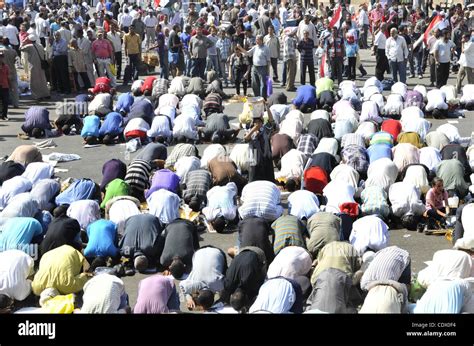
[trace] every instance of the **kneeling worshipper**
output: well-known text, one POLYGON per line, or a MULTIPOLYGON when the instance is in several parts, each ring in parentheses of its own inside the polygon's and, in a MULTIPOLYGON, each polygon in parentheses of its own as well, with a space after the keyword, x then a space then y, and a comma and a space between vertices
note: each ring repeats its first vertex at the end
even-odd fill
POLYGON ((127 171, 127 167, 125 163, 120 160, 116 159, 112 159, 106 162, 105 162, 102 168, 102 180, 100 186, 101 191, 105 191, 105 187, 106 187, 108 183, 115 179, 124 179, 127 171))
POLYGON ((207 193, 207 205, 202 209, 202 213, 215 231, 220 232, 224 231, 227 224, 232 223, 236 223, 237 219, 237 211, 236 198, 238 189, 235 183, 231 182, 223 186, 213 186, 207 193))
POLYGON ((35 237, 39 237, 43 233, 43 229, 39 221, 31 217, 12 217, 2 226, 0 236, 0 251, 12 250, 14 249, 21 250, 27 253, 30 253, 30 245, 33 241, 35 237))
POLYGON ((60 191, 61 186, 59 182, 53 179, 43 179, 35 184, 32 189, 30 193, 31 196, 38 204, 39 209, 44 210, 52 211, 55 207, 54 200, 57 195, 60 191))
POLYGON ((148 214, 141 214, 132 216, 126 220, 124 233, 119 243, 119 246, 121 255, 133 261, 134 268, 141 273, 149 268, 147 267, 153 267, 157 264, 160 252, 159 245, 159 238, 163 229, 159 219, 152 215, 148 214))
POLYGON ((34 186, 38 182, 43 179, 47 179, 51 178, 54 174, 54 167, 47 163, 43 162, 35 162, 30 164, 26 167, 25 171, 22 175, 23 177, 28 179, 34 186))
POLYGON ((121 237, 124 233, 125 227, 125 223, 128 218, 135 215, 141 214, 140 207, 140 201, 134 197, 128 196, 120 196, 110 200, 107 204, 105 210, 105 218, 113 222, 117 225, 117 232, 121 237))
POLYGON ((168 313, 174 310, 179 310, 180 306, 179 296, 176 289, 173 277, 171 275, 167 276, 157 274, 148 277, 140 281, 138 285, 138 292, 136 304, 133 310, 133 314, 163 314, 168 313))
POLYGON ((107 202, 113 198, 120 196, 125 196, 129 195, 130 191, 130 187, 129 186, 124 180, 120 179, 115 179, 108 183, 105 189, 105 195, 100 205, 101 209, 105 209, 107 202))
POLYGON ((380 250, 386 247, 389 239, 388 226, 378 217, 374 215, 368 215, 370 216, 365 216, 357 220, 353 223, 353 228, 349 240, 354 247, 359 253, 362 256, 366 250, 370 249, 374 251, 380 250))
POLYGON ((16 176, 6 181, 2 186, 0 190, 0 208, 6 208, 10 204, 11 200, 20 194, 28 192, 32 189, 32 183, 26 178, 22 176, 16 176))
MULTIPOLYGON (((254 217, 248 217, 240 221, 238 225, 238 237, 237 241, 238 247, 236 249, 251 246, 260 248, 265 254, 267 263, 271 263, 275 255, 269 238, 272 233, 272 228, 268 222, 261 218, 253 216, 254 217)), ((235 248, 229 248, 228 253, 232 258, 235 254, 235 248)))
POLYGON ((127 168, 127 172, 124 180, 129 186, 129 191, 130 195, 142 201, 145 199, 144 192, 150 185, 149 180, 152 168, 149 162, 145 160, 134 159, 127 168))
POLYGON ((273 221, 283 214, 283 209, 280 203, 280 191, 274 183, 267 181, 255 181, 246 185, 242 191, 241 200, 241 205, 238 209, 240 217, 244 219, 250 216, 254 216, 263 218, 268 221, 273 221))
POLYGON ((175 220, 179 218, 179 209, 181 204, 181 200, 178 195, 165 189, 162 188, 152 193, 147 199, 147 202, 149 210, 149 213, 159 218, 160 222, 165 226, 175 220))
POLYGON ((63 245, 59 247, 49 251, 43 255, 40 261, 39 268, 35 275, 32 285, 32 290, 35 295, 39 296, 47 288, 55 288, 61 294, 79 293, 88 280, 90 275, 83 271, 88 270, 89 265, 85 258, 79 251, 68 245, 63 245))
POLYGON ((103 144, 110 145, 108 144, 113 144, 114 140, 119 136, 120 136, 123 130, 122 126, 123 118, 121 114, 116 112, 112 112, 107 114, 107 115, 99 130, 99 137, 103 144))
POLYGON ((273 231, 273 251, 276 256, 280 251, 288 246, 298 246, 305 247, 305 237, 309 237, 306 227, 296 216, 290 215, 283 215, 273 222, 271 226, 273 231))
POLYGON ((225 302, 230 304, 235 311, 242 312, 247 311, 253 303, 258 294, 260 287, 264 283, 267 271, 267 264, 265 254, 260 248, 254 247, 247 247, 242 249, 239 253, 232 261, 226 273, 224 284, 224 289, 221 293, 221 299, 225 302))
POLYGON ((18 217, 38 217, 40 211, 38 207, 38 203, 34 200, 29 193, 21 193, 11 199, 8 205, 4 208, 0 214, 0 227, 11 218, 18 217))
POLYGON ((84 250, 84 255, 91 264, 94 258, 99 257, 104 260, 109 257, 113 259, 118 259, 119 251, 115 244, 117 236, 117 227, 113 222, 101 219, 90 224, 87 228, 88 243, 84 250))
POLYGON ((307 242, 307 248, 313 258, 317 257, 319 252, 325 245, 335 241, 339 241, 341 238, 340 232, 341 226, 341 218, 334 214, 329 212, 318 212, 309 219, 307 223, 307 229, 310 236, 309 240, 307 242))
POLYGON ((37 147, 33 145, 21 145, 16 148, 8 158, 7 161, 13 161, 22 164, 25 168, 29 164, 33 162, 43 162, 42 155, 37 147))
POLYGON ((83 290, 84 292, 82 297, 83 303, 79 313, 100 314, 107 314, 126 313, 128 304, 128 297, 126 294, 123 281, 114 275, 103 273, 94 277, 85 284, 83 290))
POLYGON ((12 249, 14 250, 9 250, 0 252, 0 297, 3 296, 19 301, 26 299, 31 294, 31 281, 29 278, 33 273, 34 261, 31 256, 20 250, 12 249))
POLYGON ((472 291, 469 281, 460 279, 448 280, 439 279, 430 285, 427 290, 417 302, 413 309, 413 313, 418 314, 458 314, 463 312, 472 313, 472 311, 466 311, 467 304, 472 298, 472 291))
POLYGON ((89 199, 100 199, 100 190, 99 186, 95 184, 93 180, 84 178, 75 180, 67 189, 62 192, 57 196, 55 201, 57 205, 69 205, 75 201, 89 199))
POLYGON ((359 312, 360 314, 367 313, 371 314, 378 313, 385 313, 398 314, 406 312, 406 306, 408 294, 407 285, 391 280, 386 280, 381 282, 375 281, 369 283, 367 287, 368 293, 359 312))
POLYGON ((352 280, 351 275, 339 269, 333 268, 329 268, 324 270, 319 274, 313 287, 313 289, 307 301, 307 307, 305 313, 320 313, 353 314, 357 313, 357 306, 361 297, 357 297, 357 290, 352 280))
POLYGON ((297 217, 301 220, 307 220, 316 213, 319 212, 319 201, 316 195, 310 191, 306 190, 298 190, 291 193, 288 197, 288 213, 297 217))
POLYGON ((179 283, 180 290, 185 295, 188 308, 194 309, 196 305, 194 298, 196 293, 205 289, 209 290, 215 294, 221 292, 224 287, 224 280, 227 267, 226 256, 222 250, 211 246, 207 246, 196 251, 193 256, 192 263, 192 270, 187 278, 179 283))
POLYGON ((80 237, 80 233, 81 229, 78 221, 65 215, 61 215, 55 217, 49 225, 45 236, 40 245, 40 252, 41 256, 51 250, 64 245, 68 245, 79 251, 82 251, 82 243, 80 237))
POLYGON ((49 111, 47 108, 39 106, 31 106, 25 113, 25 120, 21 128, 27 135, 31 137, 40 138, 47 135, 47 131, 51 130, 52 128, 49 118, 49 111))
POLYGON ((21 164, 13 161, 5 161, 0 164, 0 186, 6 181, 16 176, 20 176, 25 171, 25 167, 21 164))
POLYGON ((86 230, 89 225, 95 221, 100 219, 100 207, 97 201, 91 200, 80 200, 74 202, 70 204, 67 210, 66 215, 78 221, 81 228, 81 230, 86 230))
POLYGON ((189 273, 192 268, 192 258, 196 250, 199 249, 199 238, 196 225, 190 221, 182 219, 177 219, 166 226, 160 237, 163 244, 163 249, 160 258, 160 262, 161 266, 170 272, 175 279, 180 279, 185 273, 189 273))
POLYGON ((257 313, 261 312, 274 313, 303 313, 303 298, 301 288, 298 283, 297 283, 292 280, 281 277, 278 277, 267 280, 260 288, 257 298, 250 308, 248 313, 257 313))

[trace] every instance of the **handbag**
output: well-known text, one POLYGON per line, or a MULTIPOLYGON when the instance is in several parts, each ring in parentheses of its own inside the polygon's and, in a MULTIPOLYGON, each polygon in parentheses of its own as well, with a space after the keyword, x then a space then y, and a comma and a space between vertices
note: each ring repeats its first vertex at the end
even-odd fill
POLYGON ((44 70, 46 70, 50 68, 49 62, 47 60, 43 60, 40 55, 35 43, 33 43, 33 47, 34 47, 40 59, 41 64, 41 68, 44 70))

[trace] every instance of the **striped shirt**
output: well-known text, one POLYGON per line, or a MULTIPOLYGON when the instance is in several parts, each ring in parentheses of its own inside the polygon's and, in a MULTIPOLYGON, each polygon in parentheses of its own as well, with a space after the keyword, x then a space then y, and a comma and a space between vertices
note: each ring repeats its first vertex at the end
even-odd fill
POLYGON ((261 217, 269 221, 273 221, 282 215, 283 209, 280 205, 280 191, 274 183, 267 181, 255 181, 246 185, 243 190, 241 198, 242 204, 238 211, 242 219, 252 216, 261 217))
POLYGON ((290 246, 297 246, 305 248, 305 243, 303 235, 306 231, 305 227, 297 217, 292 215, 283 215, 273 222, 271 226, 274 231, 274 242, 273 249, 276 256, 283 248, 290 246))
POLYGON ((185 143, 178 143, 174 148, 166 160, 165 164, 165 168, 169 168, 173 167, 176 162, 182 157, 189 156, 196 156, 198 152, 197 153, 197 149, 194 145, 185 143))
POLYGON ((352 145, 356 145, 364 148, 365 146, 365 141, 363 136, 359 134, 355 133, 348 133, 343 136, 341 142, 341 148, 352 145))
POLYGON ((186 189, 183 194, 183 197, 185 201, 189 199, 194 196, 198 196, 205 200, 207 192, 210 188, 212 179, 210 173, 206 170, 200 169, 198 170, 194 170, 187 173, 186 178, 186 189))
POLYGON ((391 246, 378 251, 375 255, 373 259, 370 263, 361 280, 361 288, 364 289, 373 281, 389 280, 398 281, 406 268, 410 263, 410 256, 407 251, 396 246, 391 246))
POLYGON ((144 160, 133 160, 127 169, 127 172, 125 177, 125 181, 129 186, 134 188, 139 191, 143 191, 150 186, 149 178, 151 173, 151 167, 149 162, 144 160))
POLYGON ((313 52, 314 46, 314 42, 311 38, 306 41, 304 40, 300 41, 297 47, 300 52, 301 52, 301 56, 302 62, 307 63, 314 63, 313 52))
POLYGON ((381 144, 385 144, 391 147, 393 146, 393 142, 394 140, 391 134, 387 132, 381 131, 380 131, 371 136, 370 145, 381 144))
POLYGON ((219 94, 215 93, 211 93, 204 99, 203 109, 206 114, 219 113, 223 112, 222 102, 222 98, 219 94))
POLYGON ((168 87, 169 83, 168 80, 164 79, 165 78, 156 79, 153 85, 152 95, 153 99, 156 99, 163 95, 168 93, 168 87))
POLYGON ((315 135, 311 134, 305 134, 300 137, 297 148, 300 151, 308 157, 310 157, 311 156, 318 145, 319 140, 315 135))

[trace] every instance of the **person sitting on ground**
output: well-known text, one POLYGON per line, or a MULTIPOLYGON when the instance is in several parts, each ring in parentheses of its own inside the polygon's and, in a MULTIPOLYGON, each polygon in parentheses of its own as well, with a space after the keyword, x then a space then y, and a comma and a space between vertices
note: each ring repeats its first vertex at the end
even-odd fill
POLYGON ((7 297, 19 301, 25 300, 31 294, 31 282, 30 278, 34 267, 34 261, 31 256, 20 250, 16 249, 4 251, 0 252, 0 297, 7 297))
POLYGON ((206 246, 196 251, 193 256, 192 263, 192 270, 187 278, 180 282, 179 286, 181 291, 185 296, 188 309, 193 310, 196 306, 198 302, 194 299, 199 292, 203 290, 208 290, 214 294, 221 292, 224 288, 224 280, 227 268, 226 256, 222 250, 211 246, 206 246))
POLYGON ((173 277, 171 276, 157 274, 148 277, 140 281, 138 285, 138 290, 137 301, 133 311, 136 314, 156 314, 167 313, 171 311, 180 309, 179 295, 176 289, 173 277))
POLYGON ((31 106, 25 113, 25 120, 21 128, 27 135, 31 137, 40 138, 48 134, 46 131, 50 131, 52 128, 49 118, 49 111, 45 107, 37 106, 31 106))
POLYGON ((39 264, 39 268, 34 277, 32 284, 32 291, 36 296, 40 296, 44 289, 49 288, 55 288, 59 293, 63 295, 80 292, 91 275, 84 272, 90 267, 84 256, 79 251, 68 245, 63 245, 45 253, 42 257, 39 264))
POLYGON ((99 136, 100 118, 96 115, 89 115, 84 118, 83 124, 84 124, 81 132, 81 136, 84 140, 84 144, 91 145, 98 144, 99 142, 98 138, 99 136))
POLYGON ((140 214, 132 216, 126 220, 123 237, 119 241, 120 254, 133 262, 133 267, 139 272, 145 272, 149 267, 153 267, 157 264, 160 253, 160 235, 163 229, 159 219, 152 215, 148 214, 140 214))
POLYGON ((163 250, 160 257, 160 265, 172 274, 175 279, 179 280, 185 273, 189 273, 192 268, 192 258, 196 250, 199 250, 199 238, 195 224, 187 220, 181 219, 177 219, 167 225, 160 237, 163 244, 163 250))
POLYGON ((438 229, 445 226, 445 220, 449 213, 448 198, 448 194, 444 187, 443 179, 436 177, 432 181, 432 188, 427 192, 426 197, 426 210, 423 215, 427 219, 427 225, 426 230, 438 229))
POLYGON ((224 284, 224 289, 220 295, 223 301, 230 304, 237 312, 246 312, 253 303, 258 294, 260 287, 264 283, 267 271, 267 264, 264 252, 259 247, 247 247, 241 249, 239 253, 232 261, 226 273, 224 284))
POLYGON ((99 130, 99 137, 103 144, 109 145, 113 143, 116 137, 120 136, 123 130, 121 126, 123 121, 123 118, 121 114, 116 112, 110 112, 106 117, 99 130))
POLYGON ((314 86, 308 85, 303 85, 298 87, 297 91, 296 96, 293 100, 292 103, 297 109, 304 113, 310 113, 315 109, 317 101, 316 96, 316 90, 314 86))

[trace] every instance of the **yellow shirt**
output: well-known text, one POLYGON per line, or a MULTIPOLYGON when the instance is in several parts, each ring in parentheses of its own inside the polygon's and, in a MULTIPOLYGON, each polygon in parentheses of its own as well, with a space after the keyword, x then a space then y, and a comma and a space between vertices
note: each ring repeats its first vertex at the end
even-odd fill
POLYGON ((132 34, 128 33, 124 35, 125 51, 128 54, 139 54, 141 50, 141 39, 139 35, 135 33, 136 34, 132 34))
POLYGON ((82 272, 83 264, 85 258, 79 251, 68 245, 64 245, 47 252, 41 258, 38 272, 35 275, 32 284, 32 290, 34 294, 39 296, 44 289, 49 288, 55 288, 63 295, 80 292, 89 278, 82 272))

